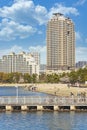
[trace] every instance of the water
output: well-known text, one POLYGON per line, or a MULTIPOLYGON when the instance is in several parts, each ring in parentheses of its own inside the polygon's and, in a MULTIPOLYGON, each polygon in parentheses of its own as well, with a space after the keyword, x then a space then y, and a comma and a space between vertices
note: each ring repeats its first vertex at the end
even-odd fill
MULTIPOLYGON (((85 112, 52 112, 54 111, 47 112, 39 111, 41 112, 36 111, 38 112, 0 112, 0 130, 32 130, 87 130, 87 113, 85 112)), ((15 96, 16 94, 16 89, 14 86, 13 88, 9 87, 0 87, 0 96, 15 96)), ((18 88, 19 96, 27 96, 32 95, 45 96, 48 94, 46 94, 31 92, 21 89, 23 88, 18 88)))
MULTIPOLYGON (((0 96, 16 96, 17 94, 17 88, 15 87, 0 87, 0 96)), ((33 92, 26 90, 22 89, 24 88, 18 87, 18 96, 46 96, 48 94, 43 93, 33 92)))
POLYGON ((14 113, 7 112, 5 113, 0 113, 0 130, 25 130, 23 129, 28 130, 87 130, 87 113, 83 112, 84 113, 79 112, 81 113, 69 112, 28 112, 30 113, 25 112, 21 112, 17 113, 13 112, 14 113))

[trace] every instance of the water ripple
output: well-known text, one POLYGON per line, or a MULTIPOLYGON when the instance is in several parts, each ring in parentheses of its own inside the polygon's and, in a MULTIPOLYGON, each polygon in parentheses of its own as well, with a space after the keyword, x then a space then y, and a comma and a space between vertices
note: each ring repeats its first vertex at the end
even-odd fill
POLYGON ((0 130, 86 130, 87 128, 87 113, 83 112, 79 113, 72 112, 68 113, 70 112, 18 112, 20 113, 16 112, 10 113, 11 112, 8 112, 4 113, 0 113, 0 130))

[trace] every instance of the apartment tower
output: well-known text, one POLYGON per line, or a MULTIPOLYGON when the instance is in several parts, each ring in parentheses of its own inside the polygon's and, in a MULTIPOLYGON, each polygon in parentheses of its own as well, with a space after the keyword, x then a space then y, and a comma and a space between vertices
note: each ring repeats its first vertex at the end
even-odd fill
POLYGON ((52 19, 49 20, 47 26, 47 40, 46 38, 47 42, 47 70, 51 71, 54 70, 52 71, 65 70, 70 70, 74 69, 75 65, 75 34, 73 21, 69 18, 64 16, 63 14, 58 13, 54 13, 52 19))

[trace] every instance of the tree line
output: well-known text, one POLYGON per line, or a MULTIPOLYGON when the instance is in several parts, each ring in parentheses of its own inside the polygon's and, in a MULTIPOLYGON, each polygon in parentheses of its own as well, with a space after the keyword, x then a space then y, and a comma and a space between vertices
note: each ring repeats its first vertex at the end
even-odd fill
POLYGON ((29 75, 31 74, 26 73, 24 74, 16 72, 14 73, 6 73, 0 72, 0 83, 35 83, 37 80, 37 75, 35 74, 29 75))
POLYGON ((38 76, 37 74, 33 74, 31 75, 27 73, 26 74, 18 73, 19 72, 11 73, 4 73, 0 72, 0 83, 60 83, 58 82, 66 83, 68 82, 73 84, 74 83, 78 82, 81 83, 85 83, 86 80, 87 82, 87 68, 83 68, 85 69, 80 69, 76 71, 72 71, 69 73, 55 74, 57 73, 49 74, 41 74, 38 76))

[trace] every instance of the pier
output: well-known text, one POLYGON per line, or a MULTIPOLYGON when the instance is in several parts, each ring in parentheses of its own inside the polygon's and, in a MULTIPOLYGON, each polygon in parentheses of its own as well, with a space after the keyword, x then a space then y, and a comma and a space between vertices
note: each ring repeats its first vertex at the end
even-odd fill
POLYGON ((57 111, 66 110, 70 111, 83 110, 87 110, 87 97, 61 97, 52 96, 42 97, 38 96, 34 97, 30 96, 14 97, 10 97, 10 96, 8 97, 0 97, 0 111, 29 111, 33 110, 40 111, 50 110, 57 111))

